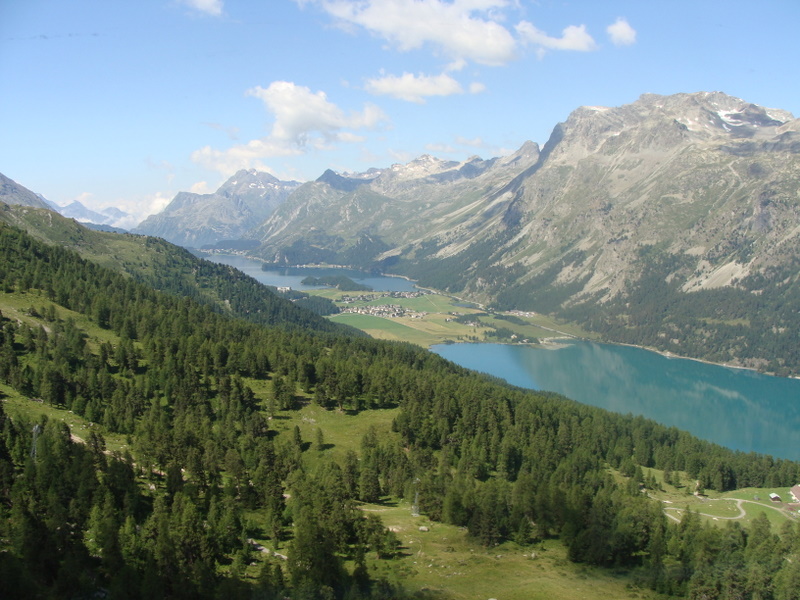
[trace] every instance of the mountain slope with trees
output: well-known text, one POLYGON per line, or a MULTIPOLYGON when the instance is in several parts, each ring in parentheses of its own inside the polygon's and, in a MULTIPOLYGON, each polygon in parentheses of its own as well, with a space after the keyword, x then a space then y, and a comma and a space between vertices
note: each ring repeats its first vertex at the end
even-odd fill
POLYGON ((790 599, 800 558, 800 533, 791 521, 777 536, 758 523, 751 531, 703 526, 690 515, 679 525, 669 524, 659 505, 639 490, 642 467, 682 472, 709 489, 795 484, 800 476, 800 463, 724 449, 644 419, 617 415, 556 396, 520 390, 456 366, 423 349, 334 332, 260 325, 215 311, 209 305, 162 292, 85 259, 73 251, 38 241, 16 227, 0 224, 0 380, 5 390, 70 410, 99 425, 81 445, 59 421, 29 422, 0 413, 0 589, 5 597, 89 596, 102 590, 116 597, 402 598, 403 591, 370 577, 365 560, 367 552, 391 562, 398 542, 376 519, 356 510, 359 501, 417 497, 419 510, 433 519, 466 527, 475 540, 488 546, 508 538, 526 546, 544 537, 560 537, 573 561, 634 571, 642 584, 675 596, 733 598, 743 594, 790 599), (358 452, 338 461, 323 457, 312 470, 299 430, 278 434, 269 417, 310 401, 325 409, 358 413, 381 407, 398 407, 392 435, 382 439, 367 431, 358 452), (265 525, 259 534, 286 552, 286 560, 255 557, 243 511, 257 511, 265 525), (103 431, 131 436, 131 454, 106 453, 103 431), (253 559, 260 565, 257 581, 242 575, 253 559))
POLYGON ((199 259, 188 251, 155 237, 95 231, 49 210, 12 206, 0 203, 0 221, 21 228, 39 240, 75 250, 82 256, 153 288, 181 297, 187 297, 214 307, 216 311, 224 312, 263 324, 299 325, 325 331, 334 331, 342 327, 298 307, 295 303, 278 295, 274 288, 270 289, 231 267, 199 259))

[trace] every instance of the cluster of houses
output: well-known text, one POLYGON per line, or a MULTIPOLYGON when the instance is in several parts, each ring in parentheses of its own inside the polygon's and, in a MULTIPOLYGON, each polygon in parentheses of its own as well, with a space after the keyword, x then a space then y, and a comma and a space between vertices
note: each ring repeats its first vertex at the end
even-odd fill
POLYGON ((532 317, 536 316, 536 312, 526 311, 516 310, 512 310, 507 313, 508 314, 513 316, 522 317, 532 317))
POLYGON ((365 293, 357 295, 344 295, 339 298, 338 302, 348 304, 356 302, 366 302, 381 298, 404 298, 408 299, 413 298, 417 298, 431 293, 425 289, 424 291, 402 291, 380 292, 365 293))
POLYGON ((341 313, 351 313, 375 316, 386 318, 392 318, 407 317, 421 319, 425 317, 428 313, 424 312, 411 311, 399 305, 393 304, 385 305, 369 305, 365 306, 342 308, 341 313))

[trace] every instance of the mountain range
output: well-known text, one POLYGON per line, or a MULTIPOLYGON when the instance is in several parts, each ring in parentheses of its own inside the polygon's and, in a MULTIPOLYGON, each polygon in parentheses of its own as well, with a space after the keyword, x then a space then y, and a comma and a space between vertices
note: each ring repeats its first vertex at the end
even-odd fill
POLYGON ((90 209, 78 201, 74 201, 67 205, 62 207, 53 204, 55 210, 67 218, 72 218, 82 223, 86 223, 98 225, 113 225, 131 216, 115 207, 110 207, 97 211, 90 209))
POLYGON ((800 463, 727 449, 638 416, 615 414, 550 393, 522 389, 459 367, 422 348, 359 336, 300 307, 228 266, 205 261, 159 238, 94 232, 47 209, 1 203, 0 208, 0 498, 0 598, 345 598, 446 599, 481 597, 701 598, 748 597, 792 598, 798 559, 790 503, 772 502, 759 489, 786 491, 800 478, 800 463), (734 516, 722 526, 713 515, 694 512, 752 494, 756 517, 734 516), (416 564, 419 553, 406 550, 423 544, 436 579, 416 564), (775 534, 764 510, 783 523, 775 534))
POLYGON ((281 181, 267 173, 254 170, 240 170, 212 194, 200 194, 180 191, 162 212, 147 218, 134 229, 135 233, 158 236, 178 245, 198 248, 205 245, 213 245, 223 240, 238 240, 249 230, 263 222, 275 208, 283 202, 301 183, 293 181, 281 181))
POLYGON ((788 365, 800 366, 792 334, 800 301, 797 262, 800 252, 800 122, 785 110, 769 109, 717 92, 666 96, 647 94, 622 107, 581 107, 556 126, 543 149, 529 142, 508 158, 452 163, 425 156, 410 163, 356 175, 327 174, 298 188, 262 225, 247 234, 261 244, 252 254, 271 262, 290 264, 318 262, 348 264, 406 275, 426 285, 475 299, 497 308, 535 310, 577 320, 611 340, 642 344, 677 353, 779 371, 788 365))
MULTIPOLYGON (((797 265, 800 251, 800 121, 784 110, 765 108, 717 91, 665 96, 646 94, 631 104, 618 107, 580 107, 555 127, 543 148, 529 141, 508 157, 448 161, 425 155, 407 163, 359 173, 328 172, 308 183, 281 181, 261 171, 239 171, 212 194, 179 193, 162 213, 145 219, 134 231, 163 237, 182 246, 237 246, 255 257, 275 264, 340 264, 404 275, 428 286, 479 301, 491 308, 534 310, 576 321, 608 340, 644 345, 679 354, 784 373, 800 373, 800 348, 793 333, 800 329, 800 282, 797 265)), ((42 203, 32 192, 11 192, 4 182, 4 196, 19 204, 42 203)))
POLYGON ((115 207, 108 207, 98 212, 88 208, 79 201, 74 201, 65 206, 60 206, 41 195, 37 194, 0 173, 0 201, 6 204, 48 209, 56 212, 68 218, 72 218, 88 226, 97 226, 109 230, 113 230, 115 225, 130 218, 129 214, 115 207))
POLYGON ((480 276, 485 264, 504 270, 520 266, 525 273, 513 283, 518 286, 571 257, 553 280, 561 285, 582 282, 571 301, 594 295, 608 301, 640 274, 635 262, 641 248, 651 246, 694 257, 693 271, 682 284, 685 291, 731 285, 733 281, 796 252, 795 221, 800 122, 784 111, 768 110, 720 93, 700 93, 669 96, 645 95, 632 104, 618 108, 584 107, 575 110, 564 123, 557 125, 542 151, 529 142, 510 158, 452 163, 425 156, 406 165, 356 176, 327 175, 298 189, 264 224, 247 235, 260 240, 259 256, 278 262, 292 261, 291 250, 307 243, 322 253, 339 252, 358 243, 365 234, 381 242, 382 251, 369 257, 376 265, 387 266, 399 261, 417 273, 433 261, 474 254, 475 245, 485 246, 480 259, 470 261, 457 288, 491 301, 508 283, 493 284, 480 276))

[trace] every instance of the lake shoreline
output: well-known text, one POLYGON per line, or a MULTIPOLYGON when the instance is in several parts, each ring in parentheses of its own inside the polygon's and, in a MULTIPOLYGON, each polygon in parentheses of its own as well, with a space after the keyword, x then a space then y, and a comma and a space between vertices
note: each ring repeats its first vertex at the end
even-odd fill
MULTIPOLYGON (((540 338, 537 343, 521 344, 510 345, 528 345, 532 347, 543 349, 558 349, 564 346, 555 340, 564 339, 590 341, 606 344, 631 347, 655 353, 670 359, 675 358, 689 360, 730 369, 743 370, 770 376, 788 379, 800 379, 800 376, 781 376, 769 371, 762 371, 755 367, 713 361, 697 357, 681 355, 647 346, 603 339, 599 340, 574 335, 555 329, 539 326, 543 329, 551 331, 558 335, 547 338, 540 338)), ((434 293, 464 303, 468 303, 482 310, 487 310, 484 304, 443 291, 436 288, 420 286, 417 281, 405 275, 383 272, 374 273, 352 266, 325 263, 313 264, 281 265, 269 262, 264 259, 243 254, 227 252, 202 252, 217 256, 229 256, 249 259, 261 263, 262 267, 267 266, 273 267, 277 270, 282 269, 325 269, 350 270, 373 276, 402 279, 410 283, 419 290, 434 293)), ((496 342, 463 342, 456 341, 452 343, 498 343, 496 342)), ((497 314, 513 314, 514 311, 503 311, 497 314)))
POLYGON ((709 365, 735 370, 748 371, 762 375, 784 379, 800 379, 800 376, 793 376, 785 377, 751 367, 716 362, 705 359, 680 355, 667 351, 662 351, 655 348, 635 344, 603 340, 590 339, 564 333, 562 336, 544 338, 540 338, 537 342, 519 343, 496 341, 455 341, 451 344, 496 344, 512 346, 528 347, 545 350, 558 350, 567 346, 570 341, 575 341, 614 346, 628 347, 653 353, 671 360, 687 360, 709 365))
POLYGON ((690 432, 699 437, 741 452, 757 452, 780 458, 797 459, 796 432, 800 424, 800 407, 793 401, 800 392, 797 381, 699 360, 671 360, 675 357, 630 344, 617 344, 576 339, 549 340, 548 345, 537 347, 529 344, 465 343, 433 346, 431 351, 460 366, 503 379, 514 386, 541 391, 552 391, 578 402, 619 413, 642 416, 667 426, 690 432), (560 349, 560 352, 534 352, 538 349, 560 349))

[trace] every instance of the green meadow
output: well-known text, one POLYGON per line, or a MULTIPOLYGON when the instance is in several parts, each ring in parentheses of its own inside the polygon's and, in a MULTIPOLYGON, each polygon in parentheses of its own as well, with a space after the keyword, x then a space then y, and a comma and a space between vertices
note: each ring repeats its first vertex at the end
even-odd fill
POLYGON ((345 293, 329 290, 313 292, 334 300, 342 309, 397 305, 410 312, 404 317, 385 317, 371 314, 345 313, 334 315, 329 319, 358 328, 376 339, 404 341, 425 347, 448 342, 517 342, 536 343, 550 338, 569 337, 593 337, 587 332, 573 324, 559 322, 545 315, 533 314, 521 316, 511 314, 507 320, 503 314, 488 313, 478 308, 459 306, 461 302, 455 298, 437 293, 427 294, 414 298, 393 298, 385 297, 348 303, 340 302, 345 293), (474 314, 481 321, 477 325, 456 322, 455 317, 474 314), (499 329, 511 331, 516 338, 503 338, 492 334, 499 329))

